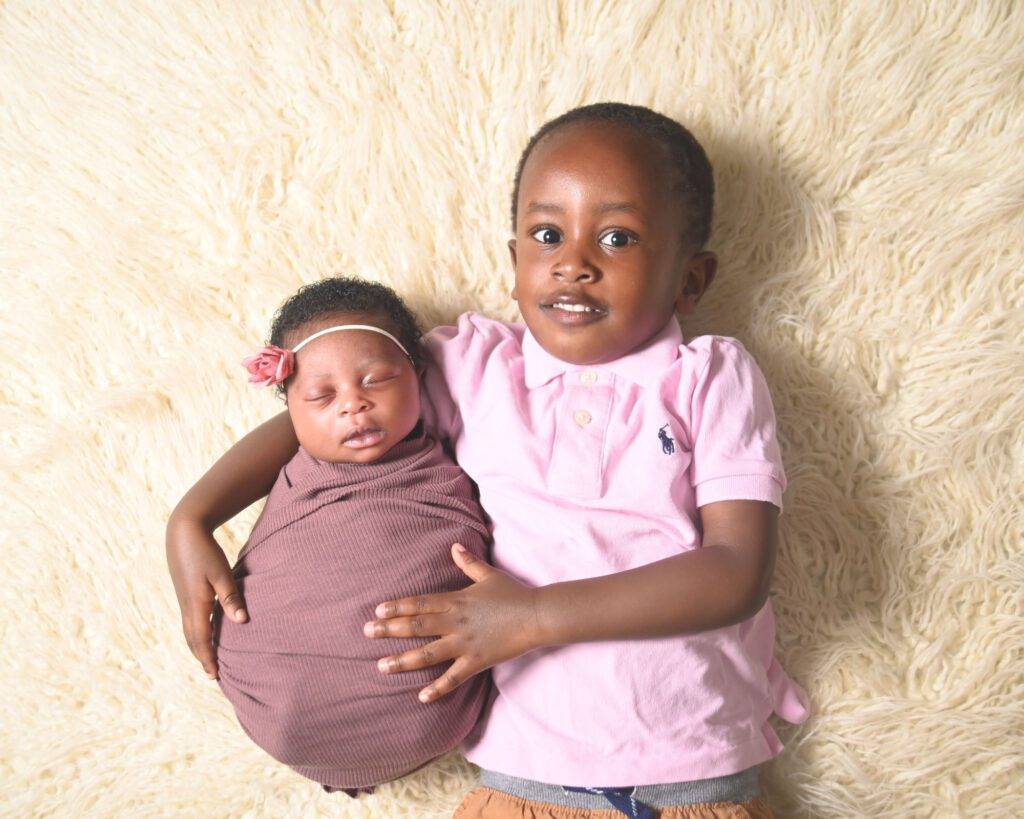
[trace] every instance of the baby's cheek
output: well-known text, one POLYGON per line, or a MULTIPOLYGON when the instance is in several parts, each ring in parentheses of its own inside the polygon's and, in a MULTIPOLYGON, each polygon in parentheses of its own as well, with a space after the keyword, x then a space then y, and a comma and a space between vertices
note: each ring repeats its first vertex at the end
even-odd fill
POLYGON ((389 409, 389 423, 396 431, 396 438, 402 439, 413 430, 420 419, 421 409, 418 390, 416 391, 408 391, 401 395, 397 396, 395 401, 391 402, 389 409))

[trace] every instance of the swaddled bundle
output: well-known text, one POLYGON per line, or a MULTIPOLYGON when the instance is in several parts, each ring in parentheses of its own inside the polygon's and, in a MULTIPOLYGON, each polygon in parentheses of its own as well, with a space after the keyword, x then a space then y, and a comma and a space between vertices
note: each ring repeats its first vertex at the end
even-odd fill
MULTIPOLYGON (((450 663, 397 674, 383 674, 376 668, 382 644, 363 636, 362 628, 382 600, 462 589, 473 582, 451 561, 450 546, 457 541, 482 558, 489 533, 468 478, 420 427, 373 463, 334 463, 316 459, 302 447, 280 473, 261 514, 233 569, 247 606, 249 622, 235 624, 217 605, 213 620, 220 684, 246 733, 270 755, 330 789, 362 788, 391 780, 415 770, 457 746, 471 730, 489 694, 490 674, 477 674, 443 698, 424 704, 416 693, 442 675, 450 663)), ((387 649, 393 655, 432 642, 435 638, 392 638, 387 649)))

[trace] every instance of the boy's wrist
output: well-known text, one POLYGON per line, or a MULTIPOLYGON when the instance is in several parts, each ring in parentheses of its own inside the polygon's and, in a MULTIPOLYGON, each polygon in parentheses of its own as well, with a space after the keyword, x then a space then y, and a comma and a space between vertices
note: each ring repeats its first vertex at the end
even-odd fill
POLYGON ((558 618, 552 616, 552 588, 556 583, 532 588, 533 615, 529 638, 531 649, 561 644, 557 628, 558 618))

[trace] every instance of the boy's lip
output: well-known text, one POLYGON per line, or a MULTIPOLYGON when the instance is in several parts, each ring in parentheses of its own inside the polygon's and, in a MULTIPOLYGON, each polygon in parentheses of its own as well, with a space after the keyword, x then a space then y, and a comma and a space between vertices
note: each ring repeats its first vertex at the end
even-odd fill
POLYGON ((540 303, 540 307, 544 314, 559 324, 572 326, 588 324, 595 322, 607 315, 608 311, 605 305, 580 291, 562 290, 545 299, 540 303), (556 305, 566 305, 575 309, 568 309, 556 305))

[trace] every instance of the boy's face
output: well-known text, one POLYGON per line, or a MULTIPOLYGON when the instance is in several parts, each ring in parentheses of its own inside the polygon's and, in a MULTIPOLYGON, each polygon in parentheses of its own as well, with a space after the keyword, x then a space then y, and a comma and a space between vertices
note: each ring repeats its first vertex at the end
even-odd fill
POLYGON ((643 345, 663 328, 675 311, 690 313, 714 276, 717 260, 712 252, 697 253, 683 242, 685 224, 682 205, 671 189, 672 173, 667 171, 667 152, 660 144, 626 127, 610 123, 584 121, 561 127, 536 144, 523 169, 517 205, 516 237, 509 242, 515 274, 513 296, 530 331, 545 350, 561 360, 580 365, 612 361, 643 345))
MULTIPOLYGON (((377 333, 361 330, 347 330, 325 334, 306 345, 295 355, 295 371, 286 387, 288 408, 299 443, 317 459, 337 463, 368 463, 378 459, 410 433, 418 421, 420 412, 418 377, 410 361, 393 341, 377 333)), ((301 327, 288 342, 293 346, 319 330, 342 324, 370 324, 397 335, 393 328, 375 318, 357 314, 342 314, 301 327)))

